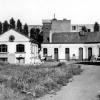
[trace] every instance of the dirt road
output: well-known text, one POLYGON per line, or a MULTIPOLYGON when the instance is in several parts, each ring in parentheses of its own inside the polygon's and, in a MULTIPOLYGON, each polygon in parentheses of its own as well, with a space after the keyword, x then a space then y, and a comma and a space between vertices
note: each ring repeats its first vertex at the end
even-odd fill
POLYGON ((100 92, 100 66, 96 66, 82 65, 82 68, 85 70, 81 73, 82 74, 74 77, 72 82, 68 83, 68 85, 63 87, 60 91, 55 94, 57 95, 47 95, 37 100, 97 100, 96 97, 98 93, 99 90, 100 92))

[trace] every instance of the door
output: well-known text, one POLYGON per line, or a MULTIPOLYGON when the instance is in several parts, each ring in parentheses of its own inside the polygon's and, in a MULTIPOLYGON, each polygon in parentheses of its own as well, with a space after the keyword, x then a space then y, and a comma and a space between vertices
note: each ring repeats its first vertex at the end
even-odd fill
POLYGON ((92 55, 92 48, 90 46, 88 49, 88 59, 90 62, 92 55))
POLYGON ((58 48, 54 48, 54 58, 57 62, 58 58, 58 48))
POLYGON ((15 54, 14 53, 10 53, 8 56, 8 62, 12 64, 14 64, 16 59, 15 54))
POLYGON ((83 59, 83 48, 79 48, 79 60, 82 61, 83 59))
POLYGON ((69 53, 69 48, 65 48, 65 58, 68 62, 70 58, 69 53))

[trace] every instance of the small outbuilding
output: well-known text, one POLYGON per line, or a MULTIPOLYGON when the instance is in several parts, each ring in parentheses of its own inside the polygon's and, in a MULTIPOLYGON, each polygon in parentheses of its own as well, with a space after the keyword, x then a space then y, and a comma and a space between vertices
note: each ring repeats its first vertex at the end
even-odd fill
POLYGON ((67 61, 75 59, 73 60, 81 60, 79 61, 85 60, 89 60, 93 57, 98 58, 96 57, 100 56, 100 32, 66 32, 52 33, 51 31, 50 36, 50 42, 48 43, 43 43, 42 46, 42 56, 50 56, 53 58, 51 59, 60 60, 67 60, 67 61))

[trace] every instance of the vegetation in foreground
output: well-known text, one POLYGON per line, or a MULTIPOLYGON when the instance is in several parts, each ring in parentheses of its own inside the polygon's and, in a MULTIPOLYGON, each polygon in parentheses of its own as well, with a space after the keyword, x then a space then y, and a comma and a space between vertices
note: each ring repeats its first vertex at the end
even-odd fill
POLYGON ((56 65, 52 66, 48 65, 48 66, 41 65, 35 66, 24 66, 12 65, 0 63, 0 100, 33 100, 34 98, 38 98, 45 95, 45 94, 49 94, 57 91, 61 89, 62 86, 66 86, 69 81, 69 79, 73 77, 73 75, 79 75, 82 71, 81 66, 79 65, 75 65, 73 64, 67 65, 64 63, 60 63, 56 65))

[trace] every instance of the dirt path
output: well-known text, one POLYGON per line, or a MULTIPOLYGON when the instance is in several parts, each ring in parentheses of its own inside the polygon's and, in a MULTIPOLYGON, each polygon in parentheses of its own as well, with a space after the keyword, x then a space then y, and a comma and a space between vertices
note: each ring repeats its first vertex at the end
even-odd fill
POLYGON ((82 65, 82 67, 84 70, 84 71, 81 75, 77 76, 74 77, 72 82, 68 83, 68 85, 64 87, 58 92, 57 91, 56 95, 47 95, 37 100, 97 100, 96 97, 96 96, 98 93, 99 90, 100 92, 100 66, 92 66, 82 65))

